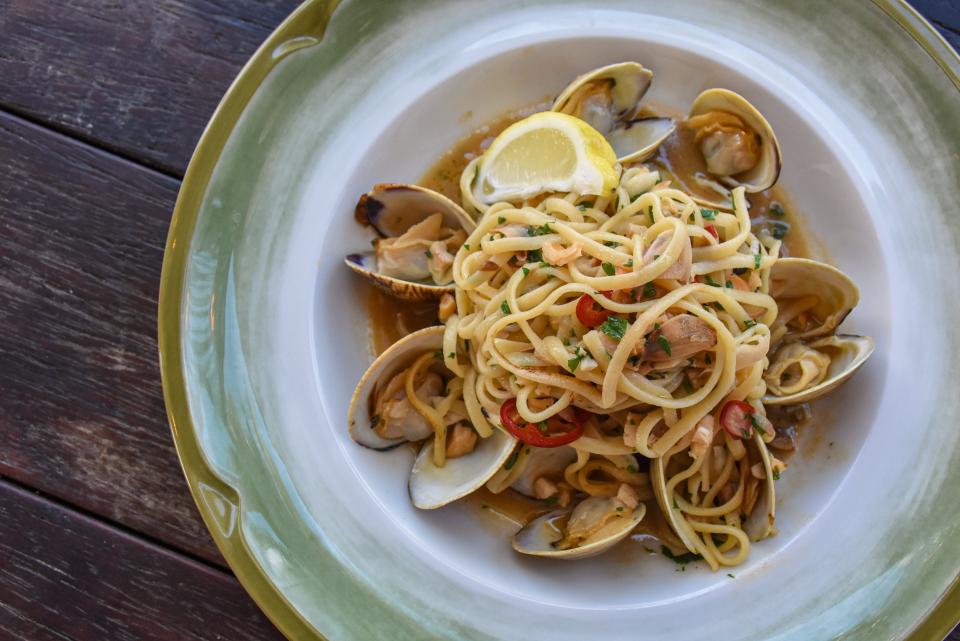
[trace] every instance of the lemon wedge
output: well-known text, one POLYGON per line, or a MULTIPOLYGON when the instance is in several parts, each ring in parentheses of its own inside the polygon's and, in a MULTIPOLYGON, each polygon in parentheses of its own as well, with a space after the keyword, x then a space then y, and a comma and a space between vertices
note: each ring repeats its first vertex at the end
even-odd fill
POLYGON ((617 183, 616 154, 603 135, 582 120, 569 115, 553 112, 543 112, 532 115, 509 126, 492 143, 481 158, 473 188, 474 196, 483 203, 523 200, 545 192, 573 192, 583 195, 611 195, 617 183))

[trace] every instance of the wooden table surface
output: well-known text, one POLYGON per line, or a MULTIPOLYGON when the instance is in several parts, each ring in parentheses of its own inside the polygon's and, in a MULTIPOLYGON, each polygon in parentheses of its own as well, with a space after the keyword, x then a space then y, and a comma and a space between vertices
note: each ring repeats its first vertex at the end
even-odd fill
MULTIPOLYGON (((262 40, 299 3, 295 0, 0 0, 0 640, 265 640, 282 638, 237 583, 205 530, 182 477, 165 416, 158 369, 155 321, 159 275, 168 223, 183 173, 200 133, 229 83, 262 40)), ((960 47, 960 0, 917 0, 916 5, 955 47, 960 47)), ((960 641, 960 627, 948 638, 960 641)))

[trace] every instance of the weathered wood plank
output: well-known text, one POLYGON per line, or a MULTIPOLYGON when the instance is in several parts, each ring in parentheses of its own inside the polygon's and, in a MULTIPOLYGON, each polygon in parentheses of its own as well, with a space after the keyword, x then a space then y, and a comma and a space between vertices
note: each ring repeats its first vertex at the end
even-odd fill
POLYGON ((29 0, 0 0, 0 106, 34 120, 180 176, 210 115, 241 66, 278 23, 300 3, 296 0, 239 1, 229 0, 73 0, 69 3, 29 0))
POLYGON ((0 368, 0 474, 202 557, 222 563, 187 490, 173 446, 163 407, 156 346, 156 298, 165 236, 179 181, 0 113, 0 368))
POLYGON ((222 639, 255 641, 282 638, 232 576, 126 534, 0 480, 0 638, 36 641, 134 641, 164 640, 195 641, 222 639))

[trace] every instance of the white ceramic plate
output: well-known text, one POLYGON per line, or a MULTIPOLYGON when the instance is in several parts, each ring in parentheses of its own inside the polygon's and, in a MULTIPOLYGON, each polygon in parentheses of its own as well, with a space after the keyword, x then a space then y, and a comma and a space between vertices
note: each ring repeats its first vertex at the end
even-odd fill
MULTIPOLYGON (((878 4, 700 1, 661 3, 614 0, 590 2, 488 0, 484 3, 346 2, 335 11, 325 36, 326 4, 308 3, 270 39, 227 97, 192 162, 170 236, 161 303, 161 340, 168 405, 189 480, 218 543, 255 597, 288 634, 346 639, 387 638, 610 639, 895 639, 912 632, 958 576, 958 377, 957 188, 960 184, 960 94, 952 83, 960 64, 937 49, 942 67, 878 4), (805 445, 778 486, 777 537, 753 546, 748 562, 729 575, 694 564, 683 571, 662 556, 611 554, 571 564, 519 557, 508 547, 509 529, 487 524, 461 505, 426 513, 412 508, 405 488, 410 452, 374 453, 352 443, 344 420, 353 387, 370 360, 362 282, 342 266, 342 256, 368 243, 351 214, 358 195, 379 181, 416 181, 440 153, 480 123, 556 93, 576 74, 600 65, 635 58, 656 73, 649 99, 682 111, 702 89, 720 85, 746 95, 771 121, 784 152, 782 183, 835 263, 860 285, 863 300, 842 330, 874 336, 878 349, 868 364, 821 409, 820 445, 805 445)), ((948 611, 924 625, 934 636, 957 615, 948 611)), ((895 5, 883 5, 912 29, 924 27, 895 5)))

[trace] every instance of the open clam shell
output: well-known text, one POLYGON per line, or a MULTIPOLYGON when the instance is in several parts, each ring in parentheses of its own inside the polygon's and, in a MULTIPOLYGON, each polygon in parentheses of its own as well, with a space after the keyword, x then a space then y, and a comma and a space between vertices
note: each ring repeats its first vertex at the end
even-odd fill
POLYGON ((639 104, 649 87, 654 73, 635 62, 623 62, 602 67, 578 76, 559 95, 552 106, 552 110, 581 118, 605 136, 617 155, 617 160, 622 163, 640 161, 650 156, 656 149, 675 129, 676 123, 670 118, 656 117, 642 118, 637 116, 639 104))
MULTIPOLYGON (((412 184, 384 183, 377 185, 369 192, 360 197, 355 210, 355 217, 361 224, 369 224, 382 238, 397 237, 428 217, 438 213, 442 215, 444 228, 462 229, 469 235, 476 227, 474 220, 458 205, 448 198, 432 190, 412 184)), ((410 280, 383 273, 378 263, 376 252, 350 253, 345 258, 345 263, 350 269, 371 281, 375 286, 400 299, 414 301, 435 299, 454 290, 453 284, 438 285, 428 280, 410 280)), ((421 252, 417 252, 417 260, 424 260, 421 252)))
POLYGON ((560 524, 572 511, 566 509, 553 511, 536 518, 524 527, 513 537, 512 546, 516 551, 528 555, 565 560, 575 560, 597 555, 607 550, 627 537, 642 520, 646 513, 646 506, 641 503, 632 513, 615 517, 577 547, 562 550, 554 547, 564 537, 560 524))
POLYGON ((376 399, 391 379, 408 367, 423 353, 442 349, 444 326, 434 326, 417 331, 399 340, 382 353, 370 366, 362 376, 353 393, 348 410, 348 428, 350 436, 359 444, 375 450, 388 450, 405 443, 405 439, 387 439, 382 437, 375 431, 376 423, 376 399))
POLYGON ((499 429, 495 429, 489 438, 480 438, 474 451, 462 457, 447 459, 443 467, 437 467, 433 461, 433 442, 428 442, 420 451, 414 463, 409 480, 409 494, 414 505, 420 509, 436 509, 468 495, 478 489, 504 465, 516 446, 516 439, 499 429))
POLYGON ((829 393, 847 380, 864 364, 875 348, 874 340, 865 336, 840 334, 821 338, 807 344, 796 342, 785 344, 775 353, 765 376, 768 380, 768 392, 763 398, 764 403, 770 405, 788 405, 812 401, 829 393), (813 377, 816 382, 794 391, 794 387, 801 385, 800 377, 813 377), (829 364, 821 371, 811 371, 822 367, 823 356, 829 359, 829 364), (809 355, 809 349, 820 354, 809 355))
POLYGON ((687 119, 711 112, 722 112, 734 115, 750 128, 760 139, 759 144, 760 155, 756 164, 748 170, 732 175, 715 176, 719 181, 730 187, 743 186, 748 193, 758 192, 772 187, 778 179, 781 169, 781 154, 779 144, 771 126, 761 113, 741 95, 727 89, 713 88, 701 92, 693 102, 687 119))
POLYGON ((669 460, 666 455, 652 459, 650 467, 651 483, 661 512, 665 517, 667 523, 690 553, 701 554, 696 535, 691 527, 687 524, 680 511, 673 507, 672 503, 668 502, 666 494, 667 489, 666 464, 669 460))
POLYGON ((850 278, 836 267, 811 259, 789 257, 778 260, 770 270, 770 294, 777 302, 779 309, 778 319, 772 328, 773 343, 777 343, 781 338, 801 340, 832 334, 860 300, 859 290, 850 278), (811 315, 817 321, 802 329, 795 329, 790 326, 791 321, 800 313, 811 315))

